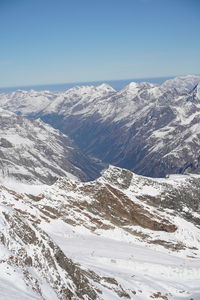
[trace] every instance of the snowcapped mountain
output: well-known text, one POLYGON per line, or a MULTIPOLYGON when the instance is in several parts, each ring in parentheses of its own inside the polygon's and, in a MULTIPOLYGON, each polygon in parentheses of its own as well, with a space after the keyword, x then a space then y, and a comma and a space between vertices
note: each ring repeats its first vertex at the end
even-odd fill
POLYGON ((182 88, 186 88, 191 89, 195 87, 200 81, 200 76, 198 75, 185 75, 187 76, 182 76, 173 78, 166 81, 162 84, 162 86, 167 87, 182 88))
POLYGON ((27 115, 35 114, 43 109, 47 106, 56 98, 57 94, 52 92, 46 91, 36 91, 32 90, 28 91, 18 90, 17 91, 7 94, 0 94, 0 106, 7 110, 14 112, 18 114, 27 115))
MULTIPOLYGON (((59 107, 54 111, 48 112, 48 108, 39 114, 44 121, 69 134, 84 152, 97 157, 105 162, 130 169, 139 174, 157 177, 162 177, 169 173, 200 172, 199 161, 200 154, 199 143, 200 132, 199 129, 200 115, 199 96, 199 85, 192 90, 187 91, 184 89, 168 88, 147 83, 131 83, 121 91, 115 92, 108 96, 100 98, 82 98, 77 102, 70 101, 70 105, 59 107)), ((50 107, 52 108, 54 101, 50 107)))
POLYGON ((84 102, 88 102, 93 100, 99 98, 107 96, 111 94, 116 91, 112 87, 106 84, 102 84, 98 86, 78 86, 70 89, 64 92, 58 93, 47 91, 36 91, 32 90, 28 91, 24 91, 18 90, 18 91, 6 94, 0 94, 0 106, 7 110, 26 116, 30 116, 35 115, 40 112, 44 110, 49 113, 61 110, 64 111, 69 107, 75 104, 80 101, 84 102))
POLYGON ((99 173, 98 168, 94 162, 83 154, 81 152, 68 137, 39 120, 29 120, 15 114, 2 109, 0 109, 0 122, 1 126, 0 131, 0 163, 1 181, 8 180, 8 178, 14 178, 26 182, 45 183, 49 184, 55 181, 58 177, 70 174, 82 179, 83 181, 97 177, 99 173))
POLYGON ((165 178, 151 178, 137 175, 126 169, 134 170, 139 174, 164 177, 171 173, 200 173, 200 86, 194 77, 189 76, 159 85, 147 83, 131 83, 120 91, 116 91, 108 85, 76 87, 60 93, 29 91, 18 91, 13 93, 0 95, 0 173, 0 299, 15 300, 37 299, 42 300, 106 300, 135 299, 141 300, 158 299, 171 300, 190 299, 197 300, 200 296, 200 175, 170 175, 165 178), (83 152, 127 169, 111 166, 98 178, 101 166, 83 152), (67 134, 80 146, 81 151, 69 137, 45 123, 50 124, 67 134))
POLYGON ((21 97, 8 95, 0 96, 0 106, 33 118, 39 118, 70 136, 83 152, 93 156, 107 163, 130 169, 139 174, 156 177, 163 177, 171 173, 200 173, 199 160, 200 155, 199 148, 200 131, 199 126, 200 118, 199 111, 200 85, 194 86, 199 77, 190 75, 179 79, 175 78, 176 87, 171 87, 168 81, 161 85, 144 82, 140 83, 131 83, 120 91, 116 91, 108 85, 75 87, 63 92, 49 96, 45 91, 43 96, 49 99, 31 108, 28 103, 35 99, 31 94, 27 96, 27 102, 25 106, 20 107, 21 97), (185 88, 190 83, 193 88, 189 90, 185 88))
POLYGON ((68 178, 60 178, 53 186, 45 187, 37 195, 37 189, 33 185, 34 194, 21 194, 2 185, 0 191, 1 206, 0 219, 0 271, 0 295, 2 299, 37 299, 51 300, 62 299, 70 300, 87 299, 91 300, 130 299, 156 299, 177 300, 182 298, 189 299, 199 299, 200 295, 200 221, 199 198, 200 176, 171 176, 167 179, 153 179, 136 175, 127 170, 110 166, 101 177, 94 181, 84 183, 68 178))
MULTIPOLYGON (((60 94, 50 105, 43 110, 44 114, 55 113, 64 114, 68 113, 68 110, 73 107, 74 112, 75 111, 80 111, 78 110, 83 109, 88 105, 93 103, 93 101, 98 101, 98 99, 103 99, 113 94, 115 91, 112 87, 107 84, 102 84, 98 86, 78 86, 70 89, 65 92, 60 94)), ((42 112, 39 112, 39 117, 41 113, 42 112)))

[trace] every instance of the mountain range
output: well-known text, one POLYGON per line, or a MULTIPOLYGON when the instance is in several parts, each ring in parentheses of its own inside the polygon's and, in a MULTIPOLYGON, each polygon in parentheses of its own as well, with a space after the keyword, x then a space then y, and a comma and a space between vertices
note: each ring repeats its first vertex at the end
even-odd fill
POLYGON ((200 199, 200 76, 189 75, 169 80, 159 85, 147 82, 136 83, 132 82, 118 92, 106 83, 96 86, 78 86, 62 92, 38 91, 31 90, 0 94, 0 207, 0 299, 33 300, 120 300, 124 299, 149 300, 153 299, 168 300, 198 300, 200 296, 200 199))
POLYGON ((86 155, 93 156, 105 163, 129 169, 139 174, 154 177, 164 177, 168 174, 177 173, 200 172, 199 163, 199 143, 200 131, 199 127, 200 117, 200 85, 196 83, 200 82, 200 76, 188 76, 168 80, 160 85, 149 83, 131 83, 120 91, 115 91, 111 86, 104 84, 97 86, 79 86, 57 94, 46 91, 41 92, 31 91, 18 91, 8 94, 2 94, 0 104, 2 108, 30 118, 39 118, 70 137, 86 155))

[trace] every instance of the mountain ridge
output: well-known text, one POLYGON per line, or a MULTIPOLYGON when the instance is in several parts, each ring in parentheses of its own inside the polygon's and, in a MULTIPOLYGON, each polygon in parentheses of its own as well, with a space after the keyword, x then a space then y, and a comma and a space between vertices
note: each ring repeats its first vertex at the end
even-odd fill
POLYGON ((184 87, 168 87, 168 84, 157 85, 150 83, 131 83, 126 87, 120 91, 115 91, 107 85, 102 85, 98 87, 92 86, 75 87, 63 93, 58 93, 52 101, 48 100, 49 104, 44 107, 35 105, 31 111, 27 100, 26 106, 20 109, 21 98, 10 99, 8 94, 0 102, 3 108, 9 109, 32 118, 40 118, 54 127, 69 135, 81 149, 85 153, 94 156, 106 163, 110 163, 118 166, 130 169, 139 174, 156 177, 164 177, 169 173, 200 172, 198 160, 199 155, 198 148, 199 139, 198 124, 200 116, 199 111, 199 85, 195 86, 198 76, 189 76, 179 79, 185 83, 184 87), (193 81, 193 88, 189 90, 185 86, 193 81))
POLYGON ((52 184, 58 177, 70 174, 83 180, 93 179, 99 175, 101 167, 89 158, 84 155, 67 136, 54 129, 40 120, 29 120, 23 117, 2 109, 0 109, 0 119, 1 123, 0 136, 0 154, 1 174, 2 180, 8 178, 14 178, 24 182, 37 183, 43 183, 52 184))
POLYGON ((198 298, 200 294, 199 285, 200 266, 199 262, 200 254, 199 250, 200 230, 199 192, 200 176, 171 176, 166 179, 154 179, 144 177, 134 174, 130 171, 110 166, 96 181, 83 183, 68 177, 61 178, 53 185, 45 188, 36 195, 15 192, 2 186, 0 190, 1 208, 0 216, 1 242, 0 253, 3 258, 0 262, 0 277, 1 295, 7 295, 8 299, 13 299, 13 290, 19 299, 43 299, 47 300, 64 299, 68 300, 83 299, 95 300, 114 299, 143 299, 160 298, 177 300, 183 297, 198 298))

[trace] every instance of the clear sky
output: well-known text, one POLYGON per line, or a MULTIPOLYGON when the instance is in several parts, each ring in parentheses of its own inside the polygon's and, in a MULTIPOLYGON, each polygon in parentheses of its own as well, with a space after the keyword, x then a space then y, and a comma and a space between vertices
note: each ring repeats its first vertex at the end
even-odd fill
POLYGON ((190 74, 200 74, 200 0, 0 0, 0 87, 12 86, 87 81, 153 77, 190 74))

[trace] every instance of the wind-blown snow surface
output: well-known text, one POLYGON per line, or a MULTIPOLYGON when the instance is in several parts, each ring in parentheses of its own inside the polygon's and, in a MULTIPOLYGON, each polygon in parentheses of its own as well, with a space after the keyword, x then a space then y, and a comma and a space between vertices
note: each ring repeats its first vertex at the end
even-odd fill
POLYGON ((67 178, 60 179, 53 185, 45 188, 39 195, 19 194, 2 186, 0 190, 1 207, 0 220, 0 239, 1 243, 0 252, 0 298, 11 300, 16 293, 15 299, 90 299, 114 300, 125 299, 176 299, 191 299, 198 300, 200 296, 200 217, 199 212, 200 176, 171 176, 167 179, 152 179, 136 175, 126 170, 110 166, 99 179, 92 182, 83 183, 67 178))

